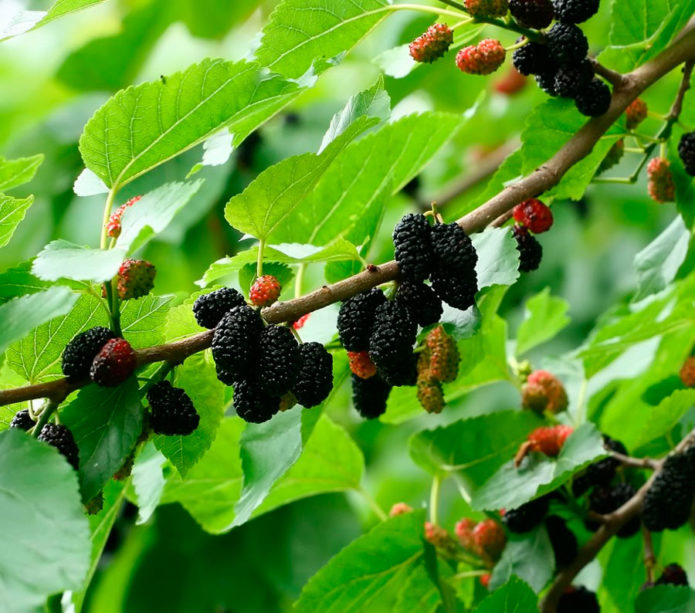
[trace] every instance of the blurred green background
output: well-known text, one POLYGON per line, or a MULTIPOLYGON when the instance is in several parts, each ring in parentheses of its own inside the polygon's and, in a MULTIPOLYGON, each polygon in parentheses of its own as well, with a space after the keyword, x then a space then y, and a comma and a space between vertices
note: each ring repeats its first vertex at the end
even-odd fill
MULTIPOLYGON (((76 197, 72 185, 83 167, 76 144, 86 120, 116 90, 177 71, 205 57, 243 58, 252 54, 261 28, 275 3, 250 0, 111 0, 0 44, 0 153, 8 158, 43 153, 46 158, 30 188, 37 200, 7 248, 0 251, 1 270, 29 259, 54 237, 97 247, 104 196, 76 197)), ((87 610, 102 613, 113 611, 286 611, 305 582, 323 564, 375 520, 360 498, 341 495, 326 495, 291 504, 220 537, 205 534, 177 504, 161 507, 147 524, 135 527, 133 507, 127 507, 118 521, 89 594, 87 610)), ((205 168, 197 175, 207 179, 199 195, 148 248, 143 256, 158 266, 156 293, 190 294, 211 261, 236 252, 241 237, 223 219, 223 205, 265 168, 290 155, 316 150, 332 116, 352 95, 374 84, 387 57, 380 54, 413 39, 431 23, 430 17, 399 12, 375 30, 343 63, 321 75, 316 86, 247 140, 225 165, 205 168)), ((570 303, 571 324, 541 350, 544 357, 560 354, 581 344, 604 311, 626 300, 635 286, 634 257, 675 217, 675 205, 657 205, 648 198, 644 177, 635 185, 592 185, 581 202, 554 202, 555 224, 553 231, 540 237, 546 255, 539 272, 524 276, 507 292, 500 312, 510 323, 510 337, 523 317, 525 300, 546 288, 570 303)), ((377 262, 392 258, 390 230, 401 215, 433 200, 441 200, 463 181, 484 172, 500 147, 515 148, 526 117, 545 97, 530 81, 522 91, 510 96, 494 91, 510 64, 488 79, 461 74, 451 61, 442 61, 401 78, 385 77, 385 87, 391 97, 395 117, 423 109, 475 113, 475 117, 409 187, 391 200, 369 260, 377 262)), ((511 385, 502 383, 478 389, 455 402, 442 416, 425 416, 398 426, 359 422, 350 411, 347 389, 333 405, 332 417, 346 425, 367 457, 369 488, 384 509, 401 499, 418 508, 428 499, 429 480, 403 450, 413 431, 477 413, 518 406, 518 395, 511 385)), ((196 149, 154 170, 125 189, 122 200, 171 180, 182 180, 201 155, 196 149)), ((479 204, 489 174, 445 204, 442 213, 451 221, 479 204)), ((679 76, 674 73, 647 92, 645 99, 656 113, 667 113, 679 76)), ((584 28, 597 52, 607 40, 608 2, 603 3, 601 15, 584 28)), ((467 510, 455 491, 446 489, 443 514, 448 527, 467 510)), ((334 308, 308 324, 306 336, 321 335, 334 325, 334 308)), ((629 154, 608 175, 628 176, 638 158, 629 154)), ((682 545, 677 533, 664 538, 664 546, 680 556, 682 545)), ((306 289, 322 284, 322 269, 308 270, 306 289)), ((648 132, 660 125, 650 118, 644 126, 648 132)), ((501 39, 511 45, 513 35, 501 39)))

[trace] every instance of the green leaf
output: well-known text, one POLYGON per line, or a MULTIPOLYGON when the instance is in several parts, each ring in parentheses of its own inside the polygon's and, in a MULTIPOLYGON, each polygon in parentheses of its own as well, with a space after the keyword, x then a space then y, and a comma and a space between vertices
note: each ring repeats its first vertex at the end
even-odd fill
POLYGON ((177 13, 194 37, 212 39, 221 39, 233 25, 246 19, 257 9, 259 4, 258 0, 236 0, 232 3, 225 0, 182 0, 178 2, 177 13))
POLYGON ((441 148, 453 137, 465 120, 460 116, 442 113, 427 112, 407 116, 385 126, 352 144, 339 155, 319 182, 316 188, 286 219, 269 237, 272 243, 297 242, 324 246, 342 235, 355 244, 361 244, 372 235, 381 217, 382 206, 387 196, 397 192, 420 171, 441 148))
POLYGON ((298 78, 311 68, 317 74, 327 67, 332 58, 350 49, 387 15, 389 0, 356 0, 328 5, 320 0, 285 0, 276 7, 263 31, 263 38, 255 58, 258 62, 287 77, 298 78))
POLYGON ((0 191, 5 191, 29 182, 33 179, 44 158, 43 154, 39 154, 29 157, 10 160, 0 156, 0 191))
MULTIPOLYGON (((0 353, 4 352, 10 344, 22 338, 38 326, 51 319, 69 312, 79 297, 66 288, 55 287, 29 295, 11 300, 0 306, 0 319, 3 323, 0 333, 0 353)), ((28 376, 26 380, 31 380, 28 376)))
POLYGON ((32 263, 28 261, 0 273, 0 305, 12 299, 29 294, 34 294, 50 287, 50 283, 42 281, 30 273, 32 263))
POLYGON ((239 454, 240 439, 245 423, 239 418, 223 418, 215 439, 210 448, 201 459, 187 473, 184 480, 177 472, 168 477, 161 503, 180 502, 196 521, 208 532, 217 533, 228 531, 234 520, 234 506, 241 494, 243 474, 239 454))
POLYGON ((200 423, 194 432, 186 436, 174 436, 156 435, 153 440, 156 446, 174 465, 183 477, 206 452, 214 439, 225 411, 225 388, 217 379, 213 365, 206 363, 204 354, 197 354, 190 357, 180 366, 176 368, 174 385, 183 388, 190 397, 200 417, 200 423))
POLYGON ((550 458, 538 453, 531 453, 517 469, 512 460, 505 464, 472 495, 471 507, 477 510, 494 510, 502 508, 513 509, 530 500, 556 489, 593 461, 606 455, 601 436, 593 424, 587 422, 578 427, 564 444, 558 458, 550 458))
MULTIPOLYGON (((522 135, 522 154, 523 158, 522 171, 525 176, 541 166, 568 142, 586 122, 586 118, 577 111, 571 101, 553 99, 536 106, 527 119, 522 135)), ((593 178, 600 164, 612 146, 620 137, 620 133, 625 131, 617 121, 595 145, 590 154, 569 169, 557 185, 544 195, 560 198, 580 199, 593 178)))
POLYGON ((144 524, 151 518, 161 499, 165 484, 162 469, 167 460, 155 447, 156 442, 148 441, 139 453, 132 470, 132 485, 136 495, 138 510, 137 525, 144 524))
MULTIPOLYGON (((311 191, 329 166, 340 152, 359 134, 376 123, 379 119, 362 116, 348 126, 346 130, 326 147, 321 154, 308 153, 288 158, 263 171, 243 192, 230 199, 225 208, 225 218, 234 228, 263 240, 267 239, 274 231, 302 201, 305 196, 311 191)), ((290 242, 299 242, 296 238, 290 242)))
POLYGON ((519 277, 519 254, 516 241, 507 228, 489 228, 481 233, 474 234, 471 239, 478 255, 478 261, 476 267, 479 290, 492 285, 512 285, 519 277))
POLYGON ((533 348, 551 339, 571 322, 567 314, 570 305, 564 300, 550 295, 550 288, 546 288, 541 292, 526 301, 526 317, 517 331, 516 354, 521 355, 533 348))
POLYGON ((536 595, 529 585, 517 577, 511 576, 505 584, 494 591, 491 595, 487 596, 475 610, 475 613, 522 613, 536 611, 538 607, 538 599, 536 595))
POLYGON ((408 577, 421 562, 424 554, 423 541, 424 511, 415 511, 384 521, 346 547, 306 583, 299 599, 295 604, 295 610, 299 613, 320 611, 324 613, 344 613, 370 610, 377 611, 389 611, 397 601, 398 595, 408 577))
POLYGON ((70 428, 80 449, 80 464, 79 469, 82 497, 86 501, 94 497, 124 462, 133 449, 142 430, 143 410, 135 378, 131 377, 125 383, 113 388, 108 388, 90 385, 81 389, 75 398, 60 411, 61 421, 70 428))
POLYGON ((163 231, 170 223, 178 211, 187 205, 203 184, 202 179, 194 182, 184 183, 172 183, 166 184, 146 194, 137 202, 125 210, 121 220, 122 231, 116 242, 116 247, 125 250, 127 254, 131 254, 142 247, 157 234, 163 231))
POLYGON ((19 199, 0 194, 0 247, 6 246, 12 237, 18 225, 24 218, 29 207, 33 204, 34 198, 30 196, 26 198, 19 199))
POLYGON ((9 613, 33 610, 42 605, 48 596, 57 592, 79 588, 88 569, 90 549, 88 524, 81 507, 76 475, 65 459, 52 447, 40 442, 21 431, 12 429, 0 433, 0 545, 0 574, 3 578, 0 593, 4 610, 9 613))
POLYGON ((0 41, 26 32, 44 25, 62 16, 102 2, 104 0, 57 0, 48 11, 43 11, 25 10, 11 6, 0 17, 0 41))
POLYGON ((382 121, 387 120, 390 115, 390 97, 384 89, 383 77, 380 76, 374 86, 351 97, 343 109, 334 115, 319 148, 319 154, 355 121, 362 116, 377 118, 382 121))
POLYGON ((431 430, 424 430, 413 435, 409 442, 410 454, 414 462, 430 473, 444 475, 454 473, 463 479, 472 489, 482 484, 512 457, 529 432, 538 424, 538 418, 527 411, 502 411, 459 421, 431 430))
POLYGON ((103 282, 115 276, 126 254, 125 250, 121 249, 101 250, 77 245, 64 240, 58 239, 47 244, 35 259, 32 268, 32 273, 41 279, 49 281, 56 281, 63 278, 81 281, 103 282))
MULTIPOLYGON (((512 535, 507 543, 500 559, 494 568, 490 582, 490 589, 502 591, 509 582, 514 582, 516 576, 531 587, 531 593, 541 591, 552 577, 555 563, 553 550, 546 530, 542 525, 522 535, 512 535)), ((534 593, 534 607, 527 610, 535 610, 536 598, 534 593)))
POLYGON ((80 151, 86 166, 114 190, 171 158, 193 147, 225 127, 235 134, 235 144, 239 144, 246 136, 299 93, 299 87, 276 76, 264 74, 258 66, 245 62, 229 62, 207 59, 167 78, 122 90, 105 103, 88 122, 80 139, 80 151))
POLYGON ((638 278, 638 289, 633 299, 635 303, 666 288, 675 278, 677 273, 687 254, 690 237, 690 232, 685 226, 682 216, 677 216, 671 224, 654 240, 635 256, 635 267, 638 278))
POLYGON ((613 0, 611 7, 611 21, 610 40, 613 45, 626 45, 647 40, 656 32, 663 22, 667 14, 678 4, 678 0, 665 0, 661 2, 652 2, 648 0, 613 0))
MULTIPOLYGON (((96 325, 108 325, 108 319, 98 300, 91 296, 81 296, 75 302, 75 295, 68 292, 63 288, 52 288, 49 292, 58 293, 67 304, 60 312, 70 311, 65 316, 56 316, 56 312, 49 313, 51 320, 33 329, 31 333, 12 345, 8 350, 7 359, 11 368, 31 383, 45 382, 62 376, 60 361, 64 346, 77 334, 96 325)), ((24 301, 32 300, 38 310, 47 301, 44 292, 18 299, 24 301)), ((27 312, 34 312, 33 308, 29 310, 22 309, 25 318, 27 312)), ((0 309, 16 302, 3 305, 0 309)))
POLYGON ((176 296, 156 296, 151 294, 139 299, 125 301, 121 313, 121 322, 124 335, 135 349, 156 345, 164 342, 164 325, 169 309, 176 303, 176 296))
POLYGON ((643 426, 641 435, 635 443, 636 448, 664 435, 668 434, 681 419, 695 404, 695 390, 689 389, 684 390, 676 390, 669 396, 665 398, 655 407, 651 407, 646 420, 643 426))
POLYGON ((695 613, 695 591, 686 586, 658 585, 641 592, 635 602, 635 613, 695 613))
POLYGON ((254 510, 253 517, 296 500, 321 493, 336 492, 359 488, 364 466, 364 459, 361 451, 343 427, 334 423, 325 415, 321 415, 298 460, 274 485, 263 502, 254 510))

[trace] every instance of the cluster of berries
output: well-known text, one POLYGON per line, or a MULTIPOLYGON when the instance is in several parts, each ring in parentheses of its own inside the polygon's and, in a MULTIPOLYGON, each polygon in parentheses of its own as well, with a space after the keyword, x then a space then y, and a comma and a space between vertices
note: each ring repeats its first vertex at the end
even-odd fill
POLYGON ((393 233, 396 260, 399 266, 400 282, 394 298, 389 300, 381 289, 375 288, 352 297, 341 305, 337 325, 341 343, 348 352, 352 372, 353 400, 356 408, 365 418, 376 418, 385 411, 387 398, 393 386, 418 386, 418 397, 428 412, 440 412, 443 406, 441 383, 455 379, 459 359, 455 344, 440 326, 431 332, 419 358, 414 350, 419 326, 423 328, 438 323, 443 313, 442 301, 457 309, 465 310, 474 304, 477 287, 476 263, 477 255, 469 238, 456 223, 431 225, 425 215, 408 213, 396 226, 393 233), (424 283, 429 278, 431 285, 424 283))
POLYGON ((272 304, 279 296, 281 288, 276 278, 268 275, 257 278, 250 291, 251 302, 256 308, 248 305, 242 294, 232 288, 223 288, 199 297, 194 304, 193 311, 199 325, 213 330, 212 353, 219 381, 234 387, 233 402, 238 415, 248 422, 259 423, 267 421, 280 410, 288 409, 298 403, 308 409, 326 400, 333 386, 332 357, 322 344, 314 342, 299 344, 289 326, 266 325, 259 312, 260 307, 272 304))
POLYGON ((531 198, 515 206, 512 212, 513 219, 516 222, 512 228, 512 234, 516 241, 520 257, 519 271, 528 272, 538 269, 542 259, 543 252, 542 247, 534 235, 548 231, 553 223, 553 216, 550 208, 537 198, 531 198))

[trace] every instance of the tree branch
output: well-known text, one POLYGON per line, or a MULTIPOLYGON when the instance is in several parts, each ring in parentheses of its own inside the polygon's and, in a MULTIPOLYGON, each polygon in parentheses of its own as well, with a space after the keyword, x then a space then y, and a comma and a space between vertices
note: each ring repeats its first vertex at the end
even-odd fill
MULTIPOLYGON (((683 30, 678 40, 652 60, 634 71, 623 76, 621 85, 615 88, 610 108, 603 116, 590 120, 547 162, 527 177, 507 187, 494 197, 456 222, 469 234, 481 231, 520 202, 539 195, 556 185, 569 169, 589 154, 597 142, 624 111, 626 107, 648 87, 682 63, 695 59, 695 24, 691 24, 683 30)), ((325 286, 299 298, 277 303, 263 310, 263 317, 270 323, 291 322, 306 314, 346 299, 360 292, 398 278, 398 266, 394 260, 379 266, 370 266, 365 271, 329 286, 325 286)), ((209 348, 213 332, 205 331, 180 341, 137 351, 138 366, 164 360, 177 363, 196 352, 209 348)), ((70 383, 64 378, 52 382, 0 391, 0 406, 42 397, 61 401, 71 392, 85 385, 88 381, 70 383)))

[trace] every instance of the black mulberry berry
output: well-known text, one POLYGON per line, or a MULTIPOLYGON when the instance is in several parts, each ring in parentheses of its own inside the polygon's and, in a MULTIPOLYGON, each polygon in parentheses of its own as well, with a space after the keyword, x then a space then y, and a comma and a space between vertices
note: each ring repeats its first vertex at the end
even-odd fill
POLYGON ((342 345, 347 351, 356 352, 368 350, 370 336, 375 312, 378 307, 386 302, 386 297, 380 289, 374 288, 368 291, 358 294, 342 303, 339 312, 337 322, 337 328, 342 345))
POLYGON ((90 369, 93 361, 95 357, 106 343, 111 339, 115 337, 114 333, 108 328, 97 326, 81 333, 75 336, 66 346, 63 352, 62 359, 62 371, 65 376, 74 381, 89 377, 90 369))
POLYGON ((561 67, 554 76, 554 90, 558 96, 568 98, 573 98, 580 93, 583 89, 587 87, 594 77, 594 70, 590 61, 585 59, 580 62, 566 65, 561 67))
POLYGON ((27 431, 36 425, 36 423, 31 417, 28 410, 24 409, 25 410, 21 410, 15 414, 10 424, 10 428, 17 428, 22 430, 27 431))
POLYGON ((678 564, 673 563, 668 565, 664 568, 663 572, 656 582, 657 585, 671 585, 688 586, 689 584, 686 571, 678 564))
POLYGON ((267 421, 278 412, 280 404, 280 398, 269 396, 261 391, 256 383, 245 380, 234 383, 233 403, 238 416, 247 422, 256 423, 261 423, 267 421))
POLYGON ((37 439, 47 443, 55 447, 67 460, 76 471, 79 465, 79 449, 71 432, 66 426, 59 424, 47 423, 42 429, 37 439))
POLYGON ((269 325, 261 332, 259 341, 258 382, 261 390, 270 396, 279 397, 289 391, 299 371, 300 359, 299 345, 291 331, 288 327, 273 325, 269 325))
POLYGON ((150 424, 154 433, 168 435, 187 435, 192 433, 198 426, 200 419, 191 399, 183 389, 173 387, 169 381, 161 381, 152 386, 147 393, 147 397, 150 407, 150 424))
POLYGON ((572 586, 566 590, 560 598, 557 607, 557 613, 600 613, 600 607, 595 593, 590 591, 583 586, 572 586))
POLYGON ((581 23, 587 20, 596 14, 599 8, 600 0, 553 0, 555 12, 558 20, 564 23, 573 24, 581 23))
POLYGON ((558 516, 552 515, 545 519, 545 524, 553 551, 555 557, 556 567, 568 566, 576 557, 578 549, 578 545, 576 537, 572 531, 567 526, 565 520, 558 516))
POLYGON ((248 305, 231 308, 216 326, 212 341, 212 355, 216 365, 218 377, 222 382, 228 385, 244 378, 256 369, 258 352, 258 342, 263 326, 262 320, 257 312, 248 305))
POLYGON ((432 234, 431 238, 437 269, 441 271, 466 273, 475 269, 478 257, 470 239, 462 228, 456 223, 440 224, 432 228, 432 234))
POLYGON ((581 29, 574 25, 563 23, 556 23, 547 33, 547 42, 550 54, 559 65, 565 64, 581 62, 586 56, 588 52, 588 41, 581 29))
POLYGON ((393 230, 393 240, 395 251, 395 256, 402 278, 413 281, 422 281, 426 279, 430 271, 432 263, 432 248, 430 239, 431 227, 425 216, 421 214, 406 214, 393 230))
POLYGON ((528 272, 536 270, 540 265, 543 253, 542 247, 535 237, 531 235, 526 227, 516 224, 512 230, 512 234, 517 242, 517 249, 520 255, 519 271, 524 272, 528 272))
MULTIPOLYGON (((591 487, 597 485, 609 485, 616 473, 617 470, 620 465, 620 461, 612 457, 608 457, 589 465, 584 473, 575 478, 572 484, 572 491, 575 496, 580 496, 591 487)), ((604 445, 608 450, 627 455, 627 450, 621 442, 604 435, 604 445)))
POLYGON ((299 403, 306 408, 314 407, 324 401, 329 395, 333 385, 333 359, 331 355, 322 344, 315 342, 303 343, 299 348, 300 356, 299 371, 291 390, 299 403))
POLYGON ((412 350, 417 334, 417 324, 406 308, 396 301, 390 301, 380 306, 376 311, 372 331, 369 342, 369 354, 379 373, 390 385, 413 385, 417 376, 415 359, 412 350))
POLYGON ((558 94, 555 88, 555 78, 557 73, 554 69, 546 72, 542 72, 536 75, 535 78, 537 84, 540 89, 547 94, 552 97, 556 97, 558 94))
POLYGON ((396 301, 404 306, 409 312, 411 316, 420 326, 424 327, 438 322, 443 312, 441 301, 431 287, 422 283, 415 283, 406 281, 400 284, 396 297, 396 301))
POLYGON ((548 46, 544 44, 535 42, 530 42, 515 50, 512 58, 514 66, 519 72, 525 75, 533 75, 543 73, 556 69, 556 63, 550 54, 548 46))
POLYGON ((221 288, 197 298, 193 306, 193 310, 196 321, 201 326, 210 329, 215 328, 224 315, 230 310, 235 307, 244 306, 246 303, 243 295, 233 288, 221 288))
POLYGON ((503 521, 510 531, 516 533, 524 533, 531 530, 542 522, 549 508, 549 496, 542 496, 526 503, 515 509, 507 510, 503 516, 503 521))
POLYGON ((606 113, 610 107, 612 96, 610 88, 604 82, 599 79, 595 78, 575 96, 575 102, 577 110, 584 115, 592 117, 597 117, 606 113))
POLYGON ((385 412, 388 397, 392 387, 382 379, 378 374, 368 379, 363 379, 353 374, 352 379, 353 402, 356 410, 366 419, 373 419, 378 417, 385 412))
POLYGON ((451 274, 439 271, 432 274, 431 278, 432 286, 438 297, 452 307, 461 310, 465 310, 475 303, 475 295, 478 291, 476 271, 473 269, 467 273, 461 274, 451 274))
POLYGON ((695 176, 695 132, 683 134, 680 140, 678 148, 679 155, 685 167, 686 172, 691 176, 695 176))
POLYGON ((656 476, 645 496, 643 507, 643 519, 645 527, 651 531, 661 531, 665 529, 675 530, 688 521, 695 491, 695 478, 692 461, 687 454, 674 454, 667 458, 660 473, 656 476))
POLYGON ((543 29, 550 25, 554 18, 554 8, 551 0, 510 0, 509 5, 509 9, 513 17, 522 25, 530 28, 539 29, 543 29))
MULTIPOLYGON (((615 486, 605 485, 596 487, 592 492, 589 498, 589 509, 592 511, 601 515, 606 515, 615 512, 635 495, 636 489, 631 485, 627 483, 621 483, 615 486)), ((627 538, 638 532, 640 528, 640 518, 637 516, 629 520, 618 532, 618 536, 622 538, 627 538)), ((592 530, 598 529, 598 525, 591 522, 587 522, 587 527, 592 530)))

